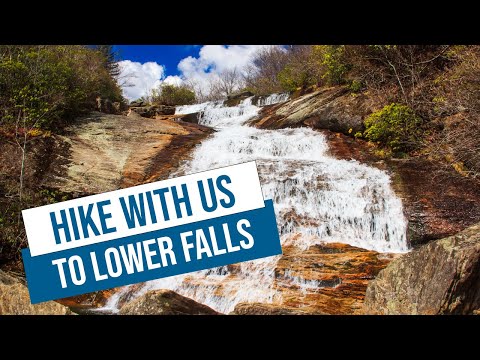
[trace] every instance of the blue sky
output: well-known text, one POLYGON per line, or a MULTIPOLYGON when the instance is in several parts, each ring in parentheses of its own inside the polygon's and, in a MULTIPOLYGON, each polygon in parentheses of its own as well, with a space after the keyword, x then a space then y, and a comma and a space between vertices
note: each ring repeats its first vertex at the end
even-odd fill
POLYGON ((142 63, 153 61, 164 65, 167 75, 181 75, 177 67, 178 63, 184 58, 191 56, 197 56, 201 47, 200 45, 115 45, 114 48, 119 56, 119 60, 129 60, 142 63))
POLYGON ((115 45, 114 49, 119 52, 119 62, 121 69, 120 81, 125 97, 130 100, 134 100, 146 95, 153 89, 164 83, 175 84, 179 85, 186 82, 193 85, 201 91, 208 91, 209 83, 216 78, 222 71, 235 68, 241 71, 249 63, 256 52, 267 45, 115 45))

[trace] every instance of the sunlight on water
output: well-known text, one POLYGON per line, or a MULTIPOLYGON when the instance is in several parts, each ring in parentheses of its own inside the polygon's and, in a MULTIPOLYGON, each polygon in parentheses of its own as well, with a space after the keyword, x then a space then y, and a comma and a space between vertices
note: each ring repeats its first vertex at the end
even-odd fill
MULTIPOLYGON (((404 217, 401 200, 395 195, 390 185, 390 178, 385 172, 357 162, 336 159, 329 155, 327 142, 324 135, 311 129, 305 128, 274 130, 262 130, 247 126, 246 122, 258 114, 259 107, 252 105, 252 98, 248 98, 235 107, 225 107, 221 101, 178 107, 176 113, 201 113, 199 123, 216 128, 216 133, 196 147, 190 161, 186 162, 174 176, 202 171, 252 160, 256 160, 265 199, 273 199, 283 245, 291 245, 306 249, 320 241, 344 243, 381 252, 404 252, 408 250, 406 238, 406 221, 404 217), (292 241, 288 234, 304 234, 292 241)), ((147 282, 134 296, 139 296, 151 289, 171 289, 224 313, 231 312, 238 302, 270 302, 278 300, 279 294, 274 287, 274 272, 279 256, 147 282)), ((313 291, 323 284, 315 281, 306 281, 287 272, 282 280, 299 287, 303 292, 313 291)), ((289 99, 285 94, 275 94, 259 100, 259 105, 270 105, 289 99)), ((119 299, 131 290, 126 286, 109 300, 107 308, 116 310, 119 299)))

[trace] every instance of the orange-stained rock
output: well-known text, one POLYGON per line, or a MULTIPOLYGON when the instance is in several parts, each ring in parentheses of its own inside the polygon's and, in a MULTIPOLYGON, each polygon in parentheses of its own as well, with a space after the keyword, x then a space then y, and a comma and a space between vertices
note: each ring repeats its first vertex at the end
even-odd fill
MULTIPOLYGON (((283 254, 276 266, 274 286, 280 295, 275 297, 274 303, 241 303, 237 304, 232 314, 246 315, 251 314, 301 315, 306 314, 360 314, 364 311, 362 307, 368 282, 374 278, 398 254, 382 254, 339 243, 324 243, 304 250, 291 245, 283 247, 283 254)), ((293 244, 302 236, 298 234, 288 239, 288 243, 293 244)))

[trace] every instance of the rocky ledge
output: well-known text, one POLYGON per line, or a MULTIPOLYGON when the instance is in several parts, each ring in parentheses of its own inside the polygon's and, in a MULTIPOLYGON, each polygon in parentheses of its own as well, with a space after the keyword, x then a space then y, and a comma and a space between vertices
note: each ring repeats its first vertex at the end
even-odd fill
MULTIPOLYGON (((283 247, 283 254, 276 266, 274 287, 280 293, 280 297, 271 304, 259 303, 238 303, 232 314, 250 315, 277 314, 355 314, 362 313, 362 308, 368 281, 374 278, 379 271, 385 267, 397 255, 383 254, 339 243, 325 243, 321 245, 314 245, 307 249, 301 249, 292 245, 283 247)), ((300 235, 296 235, 287 241, 293 245, 300 235)))
POLYGON ((77 120, 74 125, 67 128, 65 136, 54 136, 48 167, 44 172, 42 182, 45 187, 57 189, 65 193, 91 194, 115 190, 119 188, 132 186, 160 179, 165 179, 188 154, 193 147, 212 132, 210 128, 180 121, 173 116, 163 116, 157 119, 148 119, 137 115, 125 116, 97 113, 93 113, 88 116, 77 120))
POLYGON ((315 91, 284 103, 264 107, 256 118, 251 123, 258 128, 267 129, 278 129, 290 127, 294 127, 307 126, 316 129, 327 129, 332 131, 345 133, 363 131, 363 118, 372 112, 373 105, 367 96, 363 94, 351 94, 346 87, 333 87, 315 91))

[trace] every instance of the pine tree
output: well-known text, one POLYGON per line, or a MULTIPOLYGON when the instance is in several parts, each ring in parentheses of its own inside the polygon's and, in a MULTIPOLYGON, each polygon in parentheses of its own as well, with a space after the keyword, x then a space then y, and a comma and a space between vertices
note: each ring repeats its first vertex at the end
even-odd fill
POLYGON ((120 73, 120 69, 118 64, 116 60, 115 61, 116 54, 114 50, 112 45, 97 45, 96 48, 104 57, 105 59, 105 67, 113 78, 117 78, 118 77, 120 73))

